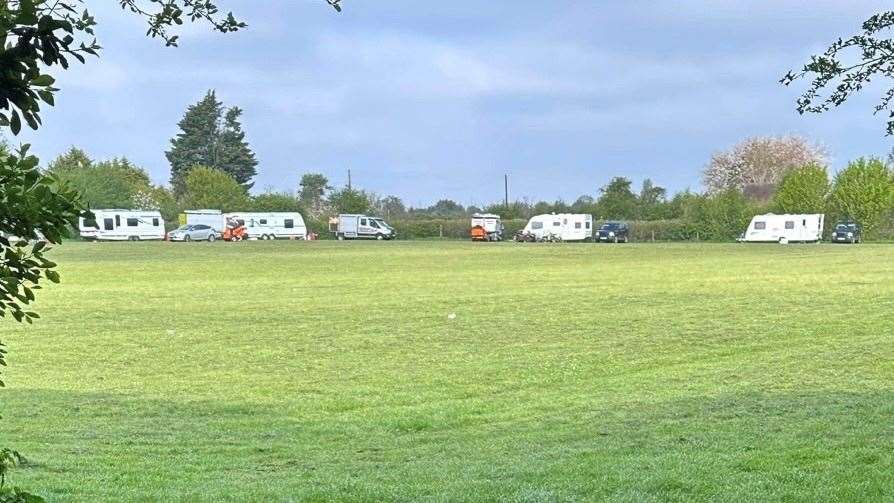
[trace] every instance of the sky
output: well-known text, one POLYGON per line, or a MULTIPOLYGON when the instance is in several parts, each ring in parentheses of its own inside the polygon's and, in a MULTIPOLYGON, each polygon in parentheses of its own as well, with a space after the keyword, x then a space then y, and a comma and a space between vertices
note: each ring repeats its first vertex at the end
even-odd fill
POLYGON ((827 147, 833 171, 859 156, 889 154, 893 140, 884 134, 884 117, 871 115, 888 82, 878 82, 838 109, 823 115, 798 116, 794 103, 805 82, 788 89, 777 82, 789 69, 796 69, 838 37, 856 33, 863 20, 891 3, 866 0, 621 1, 521 0, 381 1, 341 0, 345 10, 339 15, 322 0, 266 0, 262 2, 218 0, 222 10, 231 10, 249 25, 246 30, 222 36, 201 25, 182 28, 179 48, 166 48, 160 40, 147 38, 143 23, 107 0, 88 0, 103 50, 100 57, 58 75, 56 107, 45 112, 43 129, 23 137, 45 161, 76 145, 96 159, 125 156, 147 170, 156 183, 167 183, 170 169, 164 155, 186 108, 212 88, 226 105, 244 108, 243 127, 259 162, 254 191, 294 191, 303 172, 323 172, 336 187, 344 185, 350 168, 355 187, 402 198, 409 206, 426 206, 443 197, 478 206, 503 199, 503 175, 509 173, 512 199, 573 201, 582 194, 593 195, 614 176, 627 176, 637 185, 646 177, 673 191, 701 188, 700 173, 712 154, 750 136, 799 134, 827 147))

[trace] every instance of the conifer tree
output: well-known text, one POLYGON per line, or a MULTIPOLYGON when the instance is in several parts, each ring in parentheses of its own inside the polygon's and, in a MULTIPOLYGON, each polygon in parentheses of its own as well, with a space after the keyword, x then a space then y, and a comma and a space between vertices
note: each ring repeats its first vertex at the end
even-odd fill
POLYGON ((245 140, 245 135, 239 120, 243 110, 234 106, 226 111, 223 128, 219 136, 215 167, 227 173, 241 185, 247 189, 252 187, 251 179, 256 175, 256 169, 257 161, 254 154, 245 140))
POLYGON ((222 114, 223 106, 217 99, 214 91, 210 89, 202 100, 188 108, 183 118, 178 124, 181 131, 176 137, 171 140, 171 149, 166 152, 166 156, 171 165, 171 184, 176 194, 182 194, 184 187, 184 181, 189 171, 193 166, 200 165, 216 167, 215 158, 215 151, 220 131, 219 123, 222 114))
POLYGON ((195 166, 204 166, 222 171, 228 174, 247 190, 252 186, 251 180, 256 174, 257 161, 245 138, 240 121, 242 110, 237 107, 226 108, 217 98, 214 91, 210 90, 201 101, 189 107, 179 125, 181 132, 171 140, 171 149, 165 154, 171 165, 171 184, 177 195, 182 195, 184 188, 184 181, 190 170, 195 166))

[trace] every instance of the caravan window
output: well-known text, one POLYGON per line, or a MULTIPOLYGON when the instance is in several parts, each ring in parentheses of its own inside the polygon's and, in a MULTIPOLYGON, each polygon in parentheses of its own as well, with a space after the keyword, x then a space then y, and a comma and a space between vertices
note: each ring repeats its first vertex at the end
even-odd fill
POLYGON ((559 221, 554 221, 553 224, 554 227, 559 227, 563 224, 559 221))
POLYGON ((159 219, 157 218, 153 218, 152 223, 153 221, 153 226, 158 227, 159 225, 159 219))
POLYGON ((582 226, 581 222, 575 222, 575 229, 581 229, 582 227, 582 226))
POLYGON ((91 218, 86 218, 83 220, 84 224, 85 227, 89 227, 98 228, 98 224, 94 216, 91 218))
POLYGON ((284 222, 284 227, 289 229, 294 228, 294 220, 292 219, 285 219, 284 222))
POLYGON ((765 230, 766 228, 766 222, 760 221, 756 222, 755 221, 754 228, 756 230, 765 230))
POLYGON ((104 230, 109 231, 114 230, 114 226, 113 219, 111 218, 105 218, 104 221, 104 230))
POLYGON ((785 224, 785 229, 790 230, 795 228, 794 221, 786 221, 785 224))
POLYGON ((267 225, 267 219, 260 219, 259 223, 261 224, 259 225, 267 225))
POLYGON ((132 227, 136 227, 140 224, 137 218, 127 218, 127 226, 132 227))
POLYGON ((536 222, 532 222, 531 227, 532 229, 537 230, 542 229, 543 227, 543 223, 539 221, 534 221, 536 222))

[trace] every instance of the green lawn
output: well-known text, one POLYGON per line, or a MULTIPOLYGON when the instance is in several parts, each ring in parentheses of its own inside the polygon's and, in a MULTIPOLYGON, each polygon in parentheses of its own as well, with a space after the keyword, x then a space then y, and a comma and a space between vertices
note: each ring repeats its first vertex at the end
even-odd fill
POLYGON ((56 501, 138 500, 147 501, 481 501, 892 501, 894 490, 894 245, 531 245, 442 242, 347 243, 255 242, 231 244, 71 243, 54 250, 64 281, 45 290, 37 306, 43 318, 31 328, 0 321, 0 330, 11 351, 1 409, 0 443, 26 454, 30 464, 12 473, 12 481, 56 501))

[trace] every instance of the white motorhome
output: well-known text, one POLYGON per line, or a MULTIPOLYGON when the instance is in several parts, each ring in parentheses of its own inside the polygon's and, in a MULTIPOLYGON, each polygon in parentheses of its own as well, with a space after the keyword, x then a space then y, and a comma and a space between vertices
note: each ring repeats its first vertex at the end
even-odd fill
POLYGON ((772 214, 754 216, 745 233, 740 237, 739 242, 776 242, 783 244, 794 242, 817 242, 822 240, 825 214, 786 214, 782 215, 772 214))
POLYGON ((334 232, 338 240, 353 239, 365 239, 388 240, 396 238, 396 231, 382 219, 365 215, 353 214, 341 214, 329 220, 330 232, 334 232))
POLYGON ((581 241, 590 239, 593 234, 593 216, 588 214, 545 214, 531 217, 522 233, 537 240, 581 241))
POLYGON ((303 240, 307 238, 307 227, 301 214, 296 212, 236 212, 223 215, 224 221, 228 218, 233 218, 244 221, 246 230, 249 238, 265 240, 276 239, 296 239, 303 240))
POLYGON ((165 224, 159 211, 147 210, 102 209, 92 210, 93 218, 79 218, 79 230, 82 237, 89 240, 123 241, 158 240, 163 240, 165 236, 165 224))
POLYGON ((471 219, 471 236, 473 240, 480 241, 501 241, 503 237, 504 226, 499 215, 491 214, 483 214, 475 213, 471 219))

